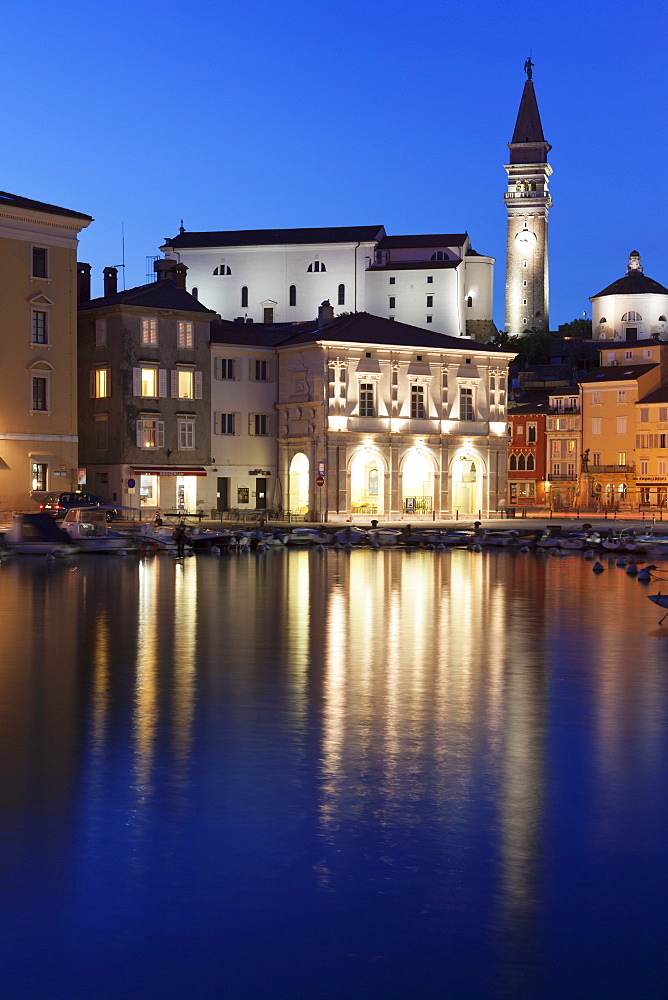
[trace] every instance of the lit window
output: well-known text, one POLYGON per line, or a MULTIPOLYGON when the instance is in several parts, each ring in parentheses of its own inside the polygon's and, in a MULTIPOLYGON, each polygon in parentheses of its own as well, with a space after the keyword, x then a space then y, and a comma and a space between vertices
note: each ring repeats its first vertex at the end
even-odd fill
POLYGON ((42 310, 32 310, 32 344, 49 344, 48 331, 48 315, 46 311, 42 310))
POLYGON ((111 373, 110 369, 106 367, 92 370, 90 374, 90 394, 92 398, 105 398, 111 396, 111 373))
POLYGON ((141 344, 147 346, 156 346, 158 343, 158 322, 156 318, 142 318, 141 323, 141 344))
POLYGON ((160 420, 152 418, 142 418, 137 421, 137 446, 144 449, 152 449, 164 447, 164 422, 160 420))
POLYGON ((178 321, 178 348, 192 348, 194 345, 194 340, 193 323, 190 321, 178 321))
POLYGON ((45 279, 49 277, 48 266, 49 262, 48 257, 48 249, 41 247, 32 247, 32 276, 38 278, 43 278, 45 279))
POLYGON ((192 418, 182 418, 177 421, 178 435, 178 446, 179 450, 193 450, 195 447, 195 438, 194 434, 195 428, 195 420, 192 418))
POLYGON ((154 398, 158 396, 158 373, 156 368, 141 367, 141 396, 154 398))
POLYGON ((47 491, 47 483, 48 463, 34 462, 33 461, 31 469, 31 487, 33 491, 47 491))
POLYGON ((177 391, 177 397, 190 399, 194 398, 194 373, 192 369, 179 369, 176 371, 177 391))

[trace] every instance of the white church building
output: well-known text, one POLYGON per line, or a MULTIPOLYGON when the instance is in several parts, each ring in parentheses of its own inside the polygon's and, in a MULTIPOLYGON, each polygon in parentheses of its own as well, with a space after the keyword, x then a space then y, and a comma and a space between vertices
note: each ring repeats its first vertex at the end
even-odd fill
POLYGON ((333 305, 336 315, 364 312, 453 337, 468 337, 486 343, 496 331, 492 319, 494 258, 476 253, 466 233, 389 237, 381 226, 187 233, 183 228, 160 248, 166 256, 188 266, 188 290, 223 319, 268 324, 312 321, 324 299, 333 305))
POLYGON ((668 288, 644 274, 640 254, 634 250, 629 256, 626 274, 591 298, 592 308, 592 334, 595 341, 631 341, 653 339, 668 340, 668 288))

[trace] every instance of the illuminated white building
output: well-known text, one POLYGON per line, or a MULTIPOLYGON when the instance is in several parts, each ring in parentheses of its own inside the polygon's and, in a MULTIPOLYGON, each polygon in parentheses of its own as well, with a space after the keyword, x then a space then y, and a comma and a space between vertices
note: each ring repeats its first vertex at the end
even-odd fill
POLYGON ((365 313, 335 317, 333 307, 324 302, 316 322, 269 330, 244 324, 218 323, 212 324, 212 453, 216 467, 210 471, 209 488, 213 508, 215 493, 240 510, 278 507, 319 521, 352 516, 414 519, 482 515, 504 509, 507 484, 507 368, 514 354, 486 345, 454 338, 365 313))
POLYGON ((626 274, 591 298, 592 308, 592 335, 594 340, 606 341, 636 341, 650 338, 668 340, 668 289, 644 274, 640 254, 635 250, 630 253, 626 274))
POLYGON ((441 234, 387 237, 383 226, 330 228, 189 233, 183 230, 161 248, 167 256, 188 266, 188 290, 224 319, 261 323, 285 323, 311 321, 323 299, 331 302, 337 315, 363 311, 454 337, 471 337, 486 343, 496 331, 492 321, 493 258, 474 252, 467 234, 441 234))

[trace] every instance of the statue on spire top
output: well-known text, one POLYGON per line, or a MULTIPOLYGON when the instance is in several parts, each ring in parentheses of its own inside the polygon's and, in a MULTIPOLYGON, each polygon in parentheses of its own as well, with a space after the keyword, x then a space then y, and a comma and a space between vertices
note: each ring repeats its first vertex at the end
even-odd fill
POLYGON ((534 64, 531 59, 531 57, 528 57, 525 62, 524 66, 524 70, 527 76, 528 80, 532 80, 532 71, 534 64))

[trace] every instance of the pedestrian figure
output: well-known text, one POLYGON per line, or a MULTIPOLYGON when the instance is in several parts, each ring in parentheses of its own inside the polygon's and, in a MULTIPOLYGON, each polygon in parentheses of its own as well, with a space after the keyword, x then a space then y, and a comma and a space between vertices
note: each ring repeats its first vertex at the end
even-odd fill
POLYGON ((172 537, 177 546, 177 557, 184 557, 185 553, 185 547, 187 539, 187 534, 183 525, 182 524, 178 524, 173 531, 172 537))

